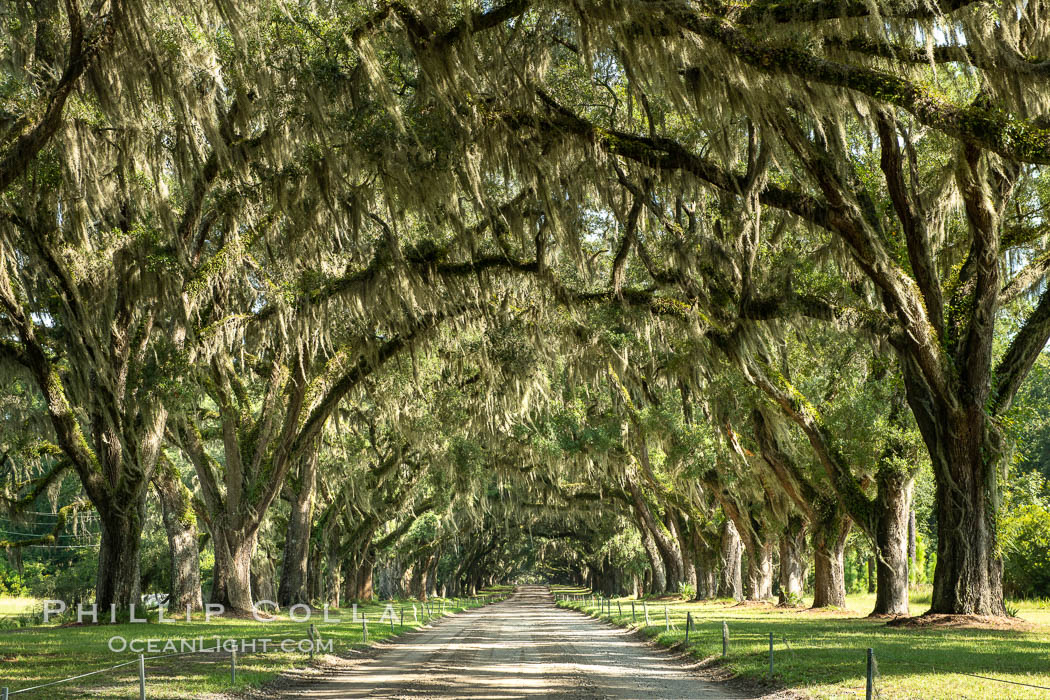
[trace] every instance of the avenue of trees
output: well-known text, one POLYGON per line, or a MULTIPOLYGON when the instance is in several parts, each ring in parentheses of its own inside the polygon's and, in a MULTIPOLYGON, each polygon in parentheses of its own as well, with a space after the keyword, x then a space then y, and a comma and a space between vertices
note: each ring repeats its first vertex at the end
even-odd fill
POLYGON ((133 604, 145 590, 169 592, 174 610, 214 602, 245 611, 257 600, 335 604, 380 595, 461 594, 532 572, 611 593, 673 592, 842 607, 863 566, 880 615, 908 615, 910 588, 932 583, 932 613, 1006 615, 1005 595, 1050 595, 1050 284, 1050 8, 1039 2, 760 0, 738 4, 708 0, 178 0, 15 0, 0 9, 0 541, 7 553, 0 589, 43 582, 106 608, 133 604))

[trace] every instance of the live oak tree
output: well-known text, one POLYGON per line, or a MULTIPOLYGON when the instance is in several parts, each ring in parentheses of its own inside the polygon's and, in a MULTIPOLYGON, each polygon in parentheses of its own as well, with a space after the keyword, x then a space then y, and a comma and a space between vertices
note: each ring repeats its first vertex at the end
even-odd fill
MULTIPOLYGON (((282 490, 291 504, 281 598, 285 603, 317 597, 321 569, 336 580, 341 552, 351 553, 357 581, 377 551, 394 548, 417 502, 408 459, 383 476, 386 459, 333 469, 324 427, 348 397, 354 397, 453 318, 464 318, 422 374, 375 390, 383 421, 396 417, 405 386, 430 386, 439 365, 476 387, 436 424, 458 440, 385 441, 382 454, 424 454, 443 535, 413 571, 434 574, 467 533, 496 522, 486 510, 511 482, 523 499, 500 514, 505 522, 551 524, 531 512, 607 510, 572 522, 587 533, 570 550, 604 583, 615 577, 595 545, 614 523, 632 522, 660 590, 721 574, 735 590, 741 536, 751 552, 753 591, 769 591, 773 548, 780 543, 783 585, 795 589, 802 527, 838 546, 850 518, 880 550, 880 611, 903 613, 900 540, 919 432, 937 483, 938 553, 933 612, 1004 613, 995 518, 1007 444, 1002 425, 1020 385, 1050 336, 1045 169, 1050 162, 1045 89, 1050 22, 1041 3, 931 2, 698 3, 681 1, 452 3, 331 1, 276 7, 268 3, 123 3, 18 3, 5 18, 0 130, 0 359, 41 395, 50 425, 39 437, 62 452, 54 467, 74 471, 104 524, 97 597, 102 606, 134 601, 143 506, 151 480, 160 487, 165 439, 192 457, 217 562, 215 598, 238 609, 250 606, 250 553, 282 490), (799 365, 799 344, 866 348, 850 378, 889 408, 846 407, 828 396, 830 373, 799 365), (493 437, 542 419, 563 419, 556 465, 538 466, 530 446, 499 440, 464 463, 463 425, 493 437), (323 509, 311 508, 319 475, 354 473, 361 483, 359 509, 330 510, 342 491, 321 482, 323 509), (755 390, 747 406, 704 394, 722 371, 755 390), (855 458, 868 443, 853 434, 871 425, 891 426, 872 463, 855 458), (508 481, 450 478, 465 463, 508 481), (554 407, 570 398, 592 408, 568 419, 554 407), (726 553, 722 567, 710 557, 720 528, 726 553), (836 497, 824 508, 815 494, 827 483, 836 497), (709 477, 712 462, 733 478, 709 477)), ((457 580, 479 584, 483 564, 506 574, 532 555, 521 537, 489 537, 457 580)))

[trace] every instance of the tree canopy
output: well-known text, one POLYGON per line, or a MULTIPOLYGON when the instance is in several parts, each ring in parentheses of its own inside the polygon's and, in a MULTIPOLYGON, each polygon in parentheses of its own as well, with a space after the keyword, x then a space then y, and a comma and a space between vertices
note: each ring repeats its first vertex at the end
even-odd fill
POLYGON ((704 0, 485 1, 185 0, 178 2, 14 2, 3 11, 0 98, 0 365, 4 377, 2 513, 19 523, 50 494, 59 516, 47 533, 2 542, 13 551, 59 538, 77 513, 94 512, 100 544, 93 597, 102 606, 136 601, 143 585, 142 540, 159 508, 171 558, 169 589, 185 605, 200 605, 200 534, 213 557, 211 600, 243 610, 272 587, 282 603, 372 596, 377 566, 387 591, 469 587, 539 569, 606 587, 800 599, 812 558, 814 605, 843 604, 845 547, 859 538, 878 572, 876 613, 907 614, 917 532, 937 540, 932 612, 1004 615, 1003 565, 1019 554, 1013 507, 1044 507, 1044 494, 1015 495, 1018 473, 1045 470, 1045 349, 1050 338, 1050 179, 1050 18, 1045 3, 766 0, 729 4, 704 0))

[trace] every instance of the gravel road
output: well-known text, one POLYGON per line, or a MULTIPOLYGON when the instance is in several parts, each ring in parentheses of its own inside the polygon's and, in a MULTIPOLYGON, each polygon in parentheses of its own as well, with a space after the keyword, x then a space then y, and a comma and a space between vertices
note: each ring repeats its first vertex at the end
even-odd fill
POLYGON ((663 700, 739 698, 723 684, 702 679, 667 652, 638 640, 628 633, 579 614, 557 608, 544 587, 522 587, 506 601, 456 615, 429 628, 409 634, 347 672, 327 678, 282 697, 336 698, 495 699, 550 698, 558 700, 580 700, 598 698, 663 700))

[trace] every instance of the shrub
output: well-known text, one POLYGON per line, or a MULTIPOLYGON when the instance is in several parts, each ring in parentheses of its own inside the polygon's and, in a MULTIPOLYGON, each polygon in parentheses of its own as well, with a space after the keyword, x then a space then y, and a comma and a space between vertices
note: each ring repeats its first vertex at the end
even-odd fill
POLYGON ((2 562, 0 562, 0 595, 6 595, 14 597, 20 597, 28 595, 29 591, 24 581, 17 571, 9 568, 2 562))
POLYGON ((693 600, 696 596, 696 587, 686 582, 682 582, 680 588, 680 592, 682 599, 686 601, 693 600))
POLYGON ((1017 598, 1041 597, 1050 595, 1050 512, 1043 505, 1031 504, 1021 506, 1005 514, 1001 522, 1000 533, 1004 563, 1004 588, 1007 594, 1017 598))

